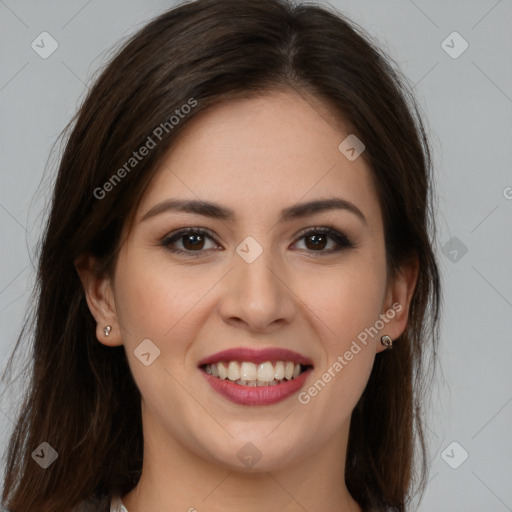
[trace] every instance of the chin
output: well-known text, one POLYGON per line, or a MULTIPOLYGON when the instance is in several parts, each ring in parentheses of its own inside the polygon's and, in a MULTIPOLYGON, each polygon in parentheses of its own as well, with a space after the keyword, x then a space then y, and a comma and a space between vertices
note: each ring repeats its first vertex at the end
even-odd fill
POLYGON ((232 471, 240 472, 255 473, 280 470, 292 463, 300 455, 297 449, 297 443, 293 443, 288 434, 285 439, 281 439, 277 436, 270 440, 268 434, 272 430, 266 430, 260 434, 254 435, 246 435, 234 438, 228 443, 224 442, 218 446, 218 450, 214 451, 207 449, 214 461, 232 471))

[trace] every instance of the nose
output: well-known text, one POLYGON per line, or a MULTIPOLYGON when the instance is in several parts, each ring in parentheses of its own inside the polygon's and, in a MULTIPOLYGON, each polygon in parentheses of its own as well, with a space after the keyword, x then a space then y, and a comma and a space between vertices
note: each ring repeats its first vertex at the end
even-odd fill
POLYGON ((225 280, 223 293, 220 305, 220 313, 224 321, 232 326, 245 328, 250 331, 261 333, 271 333, 291 322, 297 310, 297 298, 293 292, 293 288, 290 277, 284 266, 273 256, 269 250, 264 250, 256 260, 249 263, 235 253, 234 260, 234 267, 225 280))

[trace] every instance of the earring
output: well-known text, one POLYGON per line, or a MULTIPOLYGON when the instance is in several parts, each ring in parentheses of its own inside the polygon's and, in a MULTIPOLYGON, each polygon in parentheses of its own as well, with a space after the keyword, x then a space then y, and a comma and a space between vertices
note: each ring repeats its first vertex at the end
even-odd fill
POLYGON ((392 348, 393 340, 387 335, 385 335, 381 337, 381 344, 387 347, 387 350, 391 350, 392 348))
POLYGON ((109 336, 112 328, 111 327, 110 325, 109 325, 104 328, 104 332, 105 336, 109 336))

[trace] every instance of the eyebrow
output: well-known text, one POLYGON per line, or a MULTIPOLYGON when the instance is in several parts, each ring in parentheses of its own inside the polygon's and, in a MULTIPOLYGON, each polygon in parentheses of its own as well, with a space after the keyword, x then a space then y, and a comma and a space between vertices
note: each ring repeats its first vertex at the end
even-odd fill
MULTIPOLYGON (((211 218, 229 222, 233 222, 236 218, 235 211, 215 203, 197 200, 173 199, 167 199, 157 204, 144 214, 140 221, 143 222, 148 219, 170 211, 190 213, 196 214, 211 218)), ((367 221, 361 210, 352 203, 343 198, 332 198, 320 199, 293 205, 282 210, 279 221, 284 222, 294 220, 325 211, 336 210, 345 210, 354 214, 367 226, 367 221)))

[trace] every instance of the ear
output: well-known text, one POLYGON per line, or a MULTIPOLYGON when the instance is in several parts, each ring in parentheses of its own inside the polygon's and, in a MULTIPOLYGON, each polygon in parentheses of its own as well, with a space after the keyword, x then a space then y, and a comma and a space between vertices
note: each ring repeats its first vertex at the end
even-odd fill
MULTIPOLYGON (((416 286, 419 270, 419 262, 416 255, 409 262, 401 266, 397 273, 396 278, 389 283, 385 298, 381 317, 388 320, 380 333, 380 336, 387 335, 394 341, 404 332, 407 325, 411 299, 416 286)), ((387 348, 379 342, 377 345, 377 352, 381 352, 387 348)))
POLYGON ((83 286, 88 306, 91 313, 95 319, 97 324, 96 329, 96 336, 98 341, 108 346, 117 346, 123 344, 120 332, 115 305, 113 292, 110 278, 106 276, 100 276, 97 271, 96 261, 92 256, 88 255, 77 259, 74 264, 83 286), (104 331, 106 326, 111 326, 110 334, 107 337, 104 331))

